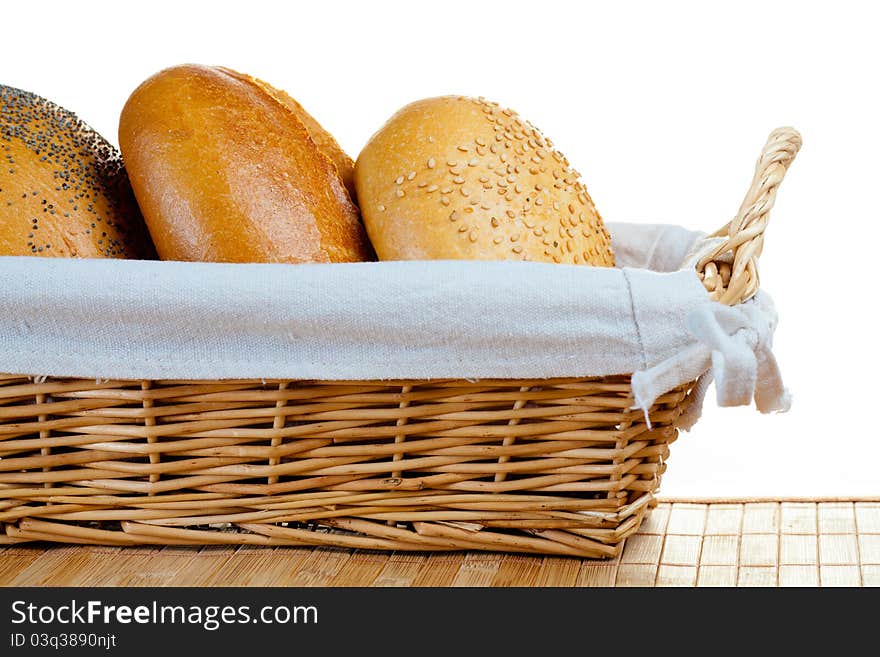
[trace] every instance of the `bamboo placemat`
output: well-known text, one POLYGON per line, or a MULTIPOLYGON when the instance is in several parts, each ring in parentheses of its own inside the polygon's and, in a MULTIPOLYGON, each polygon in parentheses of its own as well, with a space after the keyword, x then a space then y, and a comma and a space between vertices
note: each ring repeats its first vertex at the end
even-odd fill
POLYGON ((85 586, 514 586, 880 586, 880 501, 767 501, 661 502, 636 535, 628 539, 623 553, 613 561, 491 553, 395 553, 326 548, 184 547, 154 548, 143 547, 119 548, 79 546, 13 545, 0 550, 0 586, 80 585, 85 586))

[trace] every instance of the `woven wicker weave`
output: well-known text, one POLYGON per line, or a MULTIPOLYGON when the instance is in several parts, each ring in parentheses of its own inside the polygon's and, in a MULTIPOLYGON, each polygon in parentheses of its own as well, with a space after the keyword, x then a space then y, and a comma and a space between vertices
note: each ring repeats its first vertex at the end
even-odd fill
MULTIPOLYGON (((650 410, 650 430, 641 411, 633 410, 629 376, 580 379, 466 381, 105 381, 8 376, 0 377, 0 543, 34 540, 120 545, 167 544, 337 545, 357 548, 399 550, 497 550, 594 557, 615 557, 624 538, 636 531, 650 507, 677 431, 674 423, 687 404, 691 383, 663 395, 650 410)), ((799 147, 801 137, 790 128, 773 132, 756 167, 755 179, 736 218, 716 234, 727 241, 697 267, 710 296, 731 305, 753 296, 758 284, 756 264, 776 190, 799 147)))

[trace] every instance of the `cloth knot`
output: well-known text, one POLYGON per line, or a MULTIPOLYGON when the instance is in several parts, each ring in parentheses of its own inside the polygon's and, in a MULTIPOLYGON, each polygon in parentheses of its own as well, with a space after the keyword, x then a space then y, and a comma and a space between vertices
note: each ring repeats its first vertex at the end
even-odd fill
POLYGON ((688 409, 679 419, 678 425, 688 430, 700 415, 703 398, 710 382, 714 379, 718 406, 749 405, 753 399, 759 412, 788 411, 791 404, 791 396, 784 387, 778 365, 772 351, 772 339, 777 323, 777 314, 769 296, 760 291, 753 299, 733 307, 709 301, 695 309, 686 319, 686 326, 697 342, 676 355, 633 375, 632 384, 636 405, 646 413, 660 395, 675 386, 667 386, 671 380, 697 380, 688 409))

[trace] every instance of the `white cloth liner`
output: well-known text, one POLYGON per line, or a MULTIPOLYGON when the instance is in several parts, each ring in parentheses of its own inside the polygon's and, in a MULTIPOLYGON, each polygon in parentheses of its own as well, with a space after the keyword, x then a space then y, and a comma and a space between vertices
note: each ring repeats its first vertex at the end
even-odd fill
MULTIPOLYGON (((618 265, 616 269, 515 262, 436 261, 312 265, 195 263, 0 257, 0 372, 105 379, 227 379, 252 378, 337 380, 388 379, 581 377, 632 373, 636 406, 646 410, 659 395, 697 377, 700 398, 714 376, 719 405, 755 404, 763 412, 787 409, 790 402, 770 348, 777 317, 771 299, 764 293, 734 309, 710 301, 692 267, 679 268, 712 244, 700 234, 674 226, 651 224, 610 224, 618 265)), ((700 413, 697 403, 681 424, 689 427, 700 413)))

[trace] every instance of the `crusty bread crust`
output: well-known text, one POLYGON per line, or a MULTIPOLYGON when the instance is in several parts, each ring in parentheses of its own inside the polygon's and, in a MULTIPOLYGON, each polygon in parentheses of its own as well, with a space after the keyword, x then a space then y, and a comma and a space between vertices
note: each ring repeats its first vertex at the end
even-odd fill
POLYGON ((185 65, 163 70, 140 85, 127 101, 120 118, 119 142, 127 164, 131 183, 161 259, 172 260, 234 262, 350 262, 371 259, 372 254, 355 205, 346 190, 336 165, 315 142, 302 120, 262 84, 258 84, 246 76, 215 67, 185 65))
POLYGON ((351 198, 356 201, 356 196, 354 184, 354 162, 342 149, 333 136, 318 123, 316 119, 303 108, 301 104, 284 91, 280 90, 261 80, 223 67, 217 68, 239 79, 256 84, 289 109, 302 123, 317 146, 334 164, 351 198))

